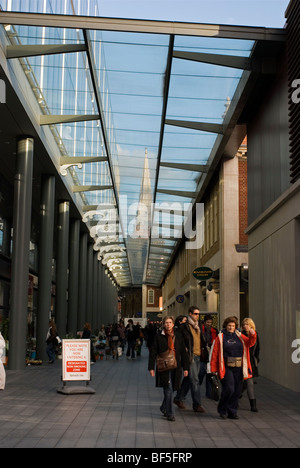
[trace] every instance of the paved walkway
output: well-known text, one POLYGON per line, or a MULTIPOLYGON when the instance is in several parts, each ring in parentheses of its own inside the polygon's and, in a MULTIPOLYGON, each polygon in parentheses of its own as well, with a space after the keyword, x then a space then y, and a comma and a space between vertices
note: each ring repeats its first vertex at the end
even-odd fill
POLYGON ((61 364, 58 360, 54 365, 31 366, 22 371, 7 371, 7 383, 5 391, 0 392, 0 448, 131 448, 172 449, 222 448, 293 448, 300 447, 300 394, 288 390, 261 377, 257 379, 256 389, 258 413, 250 413, 247 397, 243 397, 240 401, 239 420, 220 420, 216 409, 217 403, 204 397, 202 403, 206 410, 205 414, 194 413, 191 409, 191 402, 189 394, 186 401, 187 410, 175 408, 176 422, 169 422, 161 415, 159 408, 162 398, 162 390, 155 388, 155 382, 147 370, 148 351, 143 347, 142 356, 134 361, 130 361, 123 357, 117 361, 111 359, 98 362, 91 367, 92 380, 90 385, 96 392, 92 395, 62 395, 56 391, 62 387, 61 378, 61 364))

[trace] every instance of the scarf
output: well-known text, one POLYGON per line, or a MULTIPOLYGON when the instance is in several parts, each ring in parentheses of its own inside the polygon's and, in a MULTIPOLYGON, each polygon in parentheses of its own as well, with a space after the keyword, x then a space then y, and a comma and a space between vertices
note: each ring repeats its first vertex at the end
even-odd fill
POLYGON ((168 349, 171 350, 175 350, 174 343, 175 333, 174 335, 174 330, 173 328, 172 332, 168 332, 164 327, 164 333, 168 338, 168 349))
POLYGON ((189 325, 190 325, 195 329, 198 334, 200 331, 198 320, 194 321, 189 315, 188 317, 188 321, 189 325))

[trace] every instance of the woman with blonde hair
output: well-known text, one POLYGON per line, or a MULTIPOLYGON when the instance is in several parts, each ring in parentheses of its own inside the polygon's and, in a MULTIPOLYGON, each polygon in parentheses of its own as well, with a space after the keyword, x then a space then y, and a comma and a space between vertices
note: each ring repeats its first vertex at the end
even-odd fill
MULTIPOLYGON (((249 354, 250 352, 250 360, 252 371, 252 378, 247 379, 244 383, 244 388, 242 389, 247 389, 247 393, 250 404, 250 408, 252 412, 258 412, 256 405, 256 400, 254 390, 254 382, 253 378, 258 376, 258 368, 260 347, 259 342, 259 338, 256 332, 256 341, 254 345, 250 347, 249 354)), ((254 321, 250 318, 245 318, 242 322, 242 334, 246 336, 249 336, 250 329, 256 331, 256 327, 254 321)))

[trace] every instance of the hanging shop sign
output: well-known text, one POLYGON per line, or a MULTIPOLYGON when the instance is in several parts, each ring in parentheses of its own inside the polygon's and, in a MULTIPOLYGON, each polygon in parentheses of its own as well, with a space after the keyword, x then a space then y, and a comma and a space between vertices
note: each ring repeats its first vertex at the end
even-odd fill
POLYGON ((90 381, 90 348, 91 344, 90 340, 81 339, 73 340, 66 339, 62 341, 62 381, 90 381))
POLYGON ((198 267, 193 271, 193 275, 196 279, 200 281, 204 281, 209 279, 211 278, 213 274, 213 270, 207 267, 198 267))
POLYGON ((184 301, 184 296, 183 295, 179 295, 176 297, 176 301, 179 303, 183 303, 184 301))

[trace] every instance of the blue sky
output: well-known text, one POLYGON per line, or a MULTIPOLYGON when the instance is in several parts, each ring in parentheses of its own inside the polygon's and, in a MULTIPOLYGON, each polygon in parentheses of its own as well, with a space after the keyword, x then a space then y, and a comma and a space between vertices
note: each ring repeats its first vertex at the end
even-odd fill
POLYGON ((285 12, 290 0, 99 0, 100 14, 105 17, 120 17, 142 19, 181 21, 201 23, 231 24, 236 25, 261 26, 270 27, 283 27, 285 23, 285 12))

